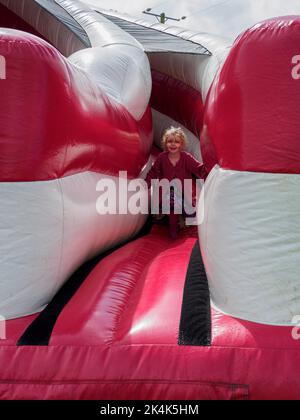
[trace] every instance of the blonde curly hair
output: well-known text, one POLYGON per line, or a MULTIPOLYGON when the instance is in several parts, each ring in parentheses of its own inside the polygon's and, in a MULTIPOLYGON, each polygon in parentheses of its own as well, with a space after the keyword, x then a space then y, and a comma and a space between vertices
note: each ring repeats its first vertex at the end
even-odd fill
POLYGON ((170 137, 172 136, 180 138, 180 141, 181 139, 183 149, 186 149, 188 142, 187 137, 182 128, 178 127, 177 128, 172 126, 166 130, 165 131, 163 135, 161 144, 164 150, 168 149, 167 148, 166 145, 169 138, 170 137))

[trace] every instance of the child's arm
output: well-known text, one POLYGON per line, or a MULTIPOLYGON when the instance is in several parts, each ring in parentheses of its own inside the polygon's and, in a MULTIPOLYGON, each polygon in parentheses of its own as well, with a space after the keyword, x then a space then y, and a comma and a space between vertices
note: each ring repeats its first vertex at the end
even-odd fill
POLYGON ((160 179, 161 171, 161 161, 160 156, 158 156, 147 175, 145 180, 146 180, 149 189, 151 186, 151 180, 156 179, 160 179))
POLYGON ((191 172, 194 175, 198 178, 202 179, 206 179, 206 178, 208 174, 206 170, 205 165, 201 163, 190 154, 187 154, 187 158, 188 168, 191 172))

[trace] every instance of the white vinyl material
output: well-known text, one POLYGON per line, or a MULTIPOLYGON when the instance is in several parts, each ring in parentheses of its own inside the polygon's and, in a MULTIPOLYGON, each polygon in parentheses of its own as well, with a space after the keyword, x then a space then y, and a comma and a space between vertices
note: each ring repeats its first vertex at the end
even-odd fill
POLYGON ((106 93, 125 106, 128 111, 136 120, 140 120, 144 114, 148 106, 150 98, 152 86, 152 82, 149 62, 144 52, 142 47, 135 39, 105 18, 91 9, 83 3, 79 1, 69 0, 56 0, 56 2, 66 10, 84 29, 88 35, 93 48, 78 51, 70 57, 70 61, 86 71, 93 80, 106 91, 106 93))
POLYGON ((34 28, 42 35, 65 56, 67 56, 81 49, 86 48, 79 38, 67 27, 57 20, 37 3, 33 0, 0 0, 0 3, 7 7, 26 22, 34 28))
POLYGON ((207 56, 187 54, 164 54, 158 53, 148 54, 150 62, 152 68, 162 73, 170 76, 185 83, 189 86, 202 93, 203 104, 205 102, 209 89, 214 78, 218 71, 222 66, 231 48, 223 45, 211 56, 207 56))
MULTIPOLYGON (((99 215, 96 211, 96 202, 99 194, 96 190, 97 181, 107 176, 87 172, 73 176, 51 181, 27 183, 0 183, 0 262, 1 266, 0 279, 0 316, 7 319, 19 317, 39 311, 54 295, 71 274, 83 263, 95 255, 122 243, 136 234, 141 228, 146 219, 145 215, 99 215)), ((73 54, 70 59, 73 65, 85 70, 89 77, 109 96, 123 105, 135 120, 139 120, 147 109, 151 92, 152 83, 149 63, 147 57, 139 43, 116 26, 81 2, 74 0, 60 0, 56 1, 79 23, 89 36, 92 48, 86 48, 75 36, 72 32, 32 0, 0 0, 4 4, 35 28, 62 52, 73 54)))
POLYGON ((55 0, 73 19, 75 19, 88 35, 92 48, 87 48, 66 26, 45 10, 33 0, 0 0, 2 4, 6 6, 34 28, 65 56, 70 57, 70 61, 86 71, 93 80, 110 96, 115 100, 125 106, 129 113, 138 121, 142 118, 149 104, 152 86, 152 82, 149 62, 143 48, 138 41, 115 25, 107 19, 94 11, 85 4, 77 0, 55 0))
POLYGON ((149 60, 152 68, 183 82, 202 93, 203 102, 205 102, 206 97, 214 77, 223 64, 230 50, 232 43, 228 38, 196 31, 185 30, 181 27, 177 27, 172 25, 156 23, 152 24, 144 20, 134 18, 126 14, 105 10, 100 7, 96 9, 107 15, 113 16, 145 27, 154 29, 165 34, 169 34, 184 40, 191 41, 204 47, 211 53, 211 56, 207 55, 183 53, 176 53, 167 51, 159 53, 148 53, 149 60))
POLYGON ((155 160, 155 157, 152 155, 151 154, 147 162, 142 169, 142 170, 140 174, 140 179, 141 179, 145 180, 147 175, 151 168, 155 160))
POLYGON ((90 79, 91 79, 104 90, 106 94, 125 107, 128 111, 137 121, 141 119, 145 113, 149 103, 151 92, 152 82, 149 64, 146 54, 140 49, 127 45, 123 46, 117 45, 111 45, 105 48, 99 47, 80 50, 69 57, 70 61, 88 73, 90 79))
POLYGON ((86 32, 90 40, 92 47, 115 45, 117 44, 134 46, 139 49, 143 49, 140 43, 130 35, 123 31, 103 16, 97 13, 91 8, 80 0, 55 0, 55 2, 65 9, 82 27, 86 32))
MULTIPOLYGON (((125 241, 138 233, 145 221, 147 216, 143 215, 98 215, 96 208, 97 199, 102 195, 95 190, 98 180, 106 178, 117 180, 108 176, 87 172, 56 180, 44 182, 21 183, 0 183, 0 267, 0 315, 6 319, 16 318, 39 311, 44 305, 48 303, 61 286, 80 265, 97 254, 125 241)), ((133 193, 128 193, 129 200, 133 193)), ((147 197, 148 193, 146 189, 144 193, 147 197)))
POLYGON ((187 32, 185 31, 179 31, 178 37, 165 31, 165 26, 160 25, 162 29, 158 29, 147 22, 149 26, 147 26, 140 21, 131 21, 126 18, 126 15, 122 17, 98 10, 98 12, 103 14, 105 17, 118 26, 127 33, 133 36, 137 40, 139 41, 147 53, 158 52, 172 52, 198 54, 203 54, 210 55, 210 52, 205 47, 200 44, 184 38, 180 36, 180 32, 187 32))
POLYGON ((300 285, 299 272, 300 250, 300 175, 292 175, 242 172, 226 170, 215 167, 210 174, 205 184, 200 202, 205 209, 204 220, 199 229, 202 251, 208 278, 213 303, 222 311, 238 318, 264 324, 281 325, 292 325, 293 317, 300 314, 300 285))
POLYGON ((202 163, 202 159, 200 147, 200 142, 195 135, 186 128, 182 126, 182 125, 166 115, 159 112, 152 108, 153 125, 154 129, 154 141, 155 145, 161 149, 161 141, 164 133, 166 129, 170 128, 171 126, 176 127, 181 127, 184 131, 187 136, 188 144, 187 151, 193 155, 193 156, 202 163))

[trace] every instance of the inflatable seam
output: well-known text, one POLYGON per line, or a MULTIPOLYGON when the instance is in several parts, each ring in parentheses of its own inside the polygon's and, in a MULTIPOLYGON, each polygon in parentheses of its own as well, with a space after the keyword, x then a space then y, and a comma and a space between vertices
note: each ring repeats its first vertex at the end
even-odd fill
POLYGON ((65 210, 64 195, 63 190, 60 179, 57 180, 60 192, 61 198, 62 212, 62 216, 61 241, 60 260, 58 266, 57 276, 57 280, 55 284, 54 290, 57 290, 57 286, 60 282, 62 266, 63 261, 64 247, 65 227, 65 210))

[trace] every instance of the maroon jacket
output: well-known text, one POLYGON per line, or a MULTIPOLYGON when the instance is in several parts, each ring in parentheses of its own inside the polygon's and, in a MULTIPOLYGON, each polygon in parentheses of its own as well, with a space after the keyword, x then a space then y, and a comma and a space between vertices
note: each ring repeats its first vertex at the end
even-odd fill
POLYGON ((190 154, 186 152, 182 151, 181 154, 180 159, 175 166, 171 162, 168 156, 169 152, 166 151, 160 154, 157 158, 155 162, 149 172, 146 178, 146 181, 149 188, 151 185, 151 180, 156 179, 160 180, 162 179, 166 179, 170 181, 174 179, 180 179, 183 185, 185 179, 193 179, 193 175, 198 178, 204 179, 206 176, 206 171, 204 165, 198 161, 190 154))

